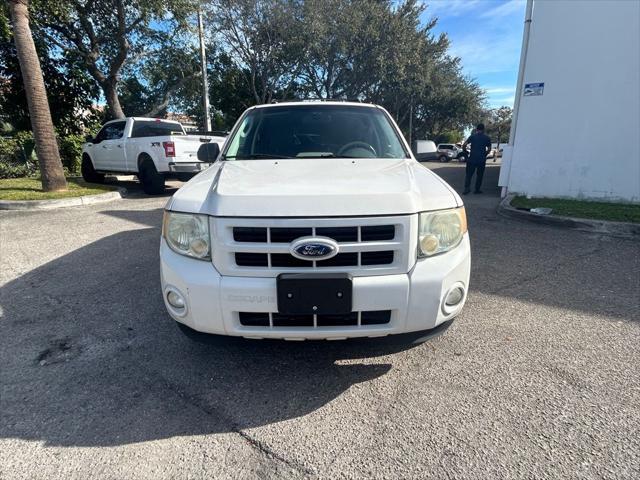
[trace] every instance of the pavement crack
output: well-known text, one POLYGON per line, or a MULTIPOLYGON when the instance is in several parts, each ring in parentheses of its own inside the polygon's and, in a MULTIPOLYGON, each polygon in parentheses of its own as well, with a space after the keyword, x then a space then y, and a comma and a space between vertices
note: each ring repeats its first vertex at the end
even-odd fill
POLYGON ((269 458, 274 459, 285 464, 290 467, 307 475, 311 475, 316 476, 316 472, 309 468, 296 462, 290 461, 270 448, 263 442, 256 439, 241 429, 234 429, 234 432, 238 434, 250 444, 255 449, 256 449, 269 458))
POLYGON ((147 370, 149 373, 159 377, 168 389, 174 393, 186 403, 196 408, 207 415, 215 418, 226 425, 229 432, 237 434, 249 444, 249 446, 265 457, 275 462, 280 463, 307 476, 317 476, 316 472, 302 464, 288 459, 274 451, 264 443, 253 437, 248 433, 240 428, 229 416, 219 411, 212 408, 196 396, 183 391, 178 385, 174 384, 156 372, 147 370))

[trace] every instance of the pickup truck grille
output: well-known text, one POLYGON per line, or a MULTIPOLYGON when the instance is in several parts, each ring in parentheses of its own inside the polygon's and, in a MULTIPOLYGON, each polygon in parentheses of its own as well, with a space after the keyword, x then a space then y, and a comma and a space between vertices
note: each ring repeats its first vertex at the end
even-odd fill
POLYGON ((416 243, 414 238, 417 220, 415 214, 391 217, 295 218, 211 218, 213 240, 213 264, 222 275, 256 277, 274 277, 281 273, 320 271, 327 272, 348 272, 354 276, 393 274, 409 272, 415 260, 416 243), (338 243, 339 253, 331 259, 313 261, 299 259, 290 254, 290 244, 301 237, 329 237, 338 243))

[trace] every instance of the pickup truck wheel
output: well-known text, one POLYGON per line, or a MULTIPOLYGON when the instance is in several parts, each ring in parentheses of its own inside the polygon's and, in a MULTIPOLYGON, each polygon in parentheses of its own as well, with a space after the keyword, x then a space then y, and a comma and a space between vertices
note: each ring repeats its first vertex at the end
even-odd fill
POLYGON ((140 163, 138 176, 143 187, 144 192, 151 195, 162 194, 165 188, 165 177, 159 173, 150 157, 143 157, 140 163))
POLYGON ((439 161, 442 163, 448 162, 448 157, 446 155, 442 155, 439 157, 439 161))
POLYGON ((81 169, 81 174, 84 180, 89 183, 104 183, 105 179, 105 174, 99 173, 94 169, 91 159, 86 154, 82 156, 81 169))

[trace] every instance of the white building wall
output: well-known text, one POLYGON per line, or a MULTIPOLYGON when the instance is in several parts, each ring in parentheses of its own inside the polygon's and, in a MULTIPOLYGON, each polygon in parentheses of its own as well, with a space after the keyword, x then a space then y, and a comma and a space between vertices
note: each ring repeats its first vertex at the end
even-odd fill
POLYGON ((506 183, 509 192, 538 196, 617 200, 640 202, 640 0, 535 0, 523 83, 545 82, 544 95, 522 97, 511 158, 510 175, 502 171, 501 181, 506 183))

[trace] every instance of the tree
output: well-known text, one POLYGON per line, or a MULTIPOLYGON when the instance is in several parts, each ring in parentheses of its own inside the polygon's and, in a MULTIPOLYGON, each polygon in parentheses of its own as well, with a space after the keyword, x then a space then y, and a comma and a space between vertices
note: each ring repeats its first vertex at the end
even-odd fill
POLYGON ((118 89, 123 69, 132 58, 139 59, 175 32, 186 28, 188 14, 192 12, 194 7, 194 0, 72 0, 65 2, 53 2, 49 0, 34 0, 34 15, 39 26, 43 28, 49 42, 66 54, 73 56, 80 60, 89 74, 101 88, 108 107, 109 115, 114 118, 124 118, 124 113, 118 94, 118 89))
POLYGON ((295 91, 299 68, 300 53, 302 46, 302 37, 299 32, 300 24, 298 20, 300 13, 299 2, 288 0, 216 0, 211 3, 208 17, 216 26, 216 35, 226 52, 232 59, 245 78, 246 83, 250 89, 255 103, 267 103, 276 97, 285 98, 295 91))
POLYGON ((29 22, 29 0, 9 0, 8 4, 13 27, 13 36, 24 82, 25 89, 40 168, 43 190, 48 191, 66 190, 67 186, 57 144, 38 56, 31 33, 29 22))
POLYGON ((120 94, 124 112, 128 116, 143 116, 150 117, 165 116, 172 103, 176 103, 187 97, 200 94, 200 69, 198 53, 194 47, 188 44, 188 39, 165 38, 155 47, 156 54, 145 56, 133 66, 125 69, 125 74, 120 94))
MULTIPOLYGON (((77 61, 64 56, 56 55, 47 45, 40 30, 32 27, 32 35, 41 67, 53 123, 58 132, 63 134, 82 133, 96 115, 78 115, 82 112, 91 112, 93 103, 99 98, 99 90, 92 79, 77 61)), ((0 116, 6 118, 16 130, 28 130, 31 126, 24 84, 16 51, 6 16, 0 7, 0 80, 2 84, 2 95, 0 95, 0 116)))
POLYGON ((486 130, 487 134, 497 143, 497 148, 499 148, 500 144, 508 142, 510 132, 512 117, 512 109, 507 106, 501 106, 503 107, 487 111, 486 130))

